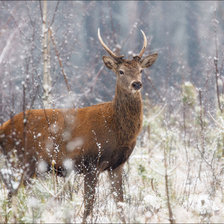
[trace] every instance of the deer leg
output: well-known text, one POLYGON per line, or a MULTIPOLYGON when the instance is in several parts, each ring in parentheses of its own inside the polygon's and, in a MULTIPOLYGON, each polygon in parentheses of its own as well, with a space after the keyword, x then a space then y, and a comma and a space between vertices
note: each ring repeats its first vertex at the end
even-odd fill
POLYGON ((123 193, 123 186, 122 188, 123 180, 122 173, 123 169, 123 165, 120 166, 114 170, 111 170, 107 173, 109 173, 109 176, 112 188, 112 193, 114 198, 119 212, 118 213, 120 218, 123 223, 125 223, 125 219, 124 214, 123 207, 122 203, 124 202, 123 193))
POLYGON ((85 173, 84 180, 84 208, 83 223, 86 223, 86 220, 89 215, 92 214, 94 201, 95 193, 95 189, 98 178, 98 176, 97 171, 93 171, 86 174, 85 173))

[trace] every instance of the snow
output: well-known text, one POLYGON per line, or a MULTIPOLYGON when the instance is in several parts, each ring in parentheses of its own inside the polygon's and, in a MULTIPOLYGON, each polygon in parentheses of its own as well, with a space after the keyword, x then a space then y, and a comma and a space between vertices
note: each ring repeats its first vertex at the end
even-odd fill
POLYGON ((65 159, 63 162, 63 166, 66 170, 70 171, 74 170, 74 161, 70 159, 65 159))
POLYGON ((37 198, 33 197, 30 197, 27 202, 27 206, 31 208, 31 209, 34 208, 38 208, 40 206, 40 202, 37 198))
POLYGON ((57 134, 59 130, 59 128, 60 128, 56 122, 52 124, 51 124, 49 128, 49 131, 53 134, 57 134))
POLYGON ((42 160, 38 162, 38 164, 37 168, 38 172, 42 173, 46 172, 48 168, 48 163, 47 165, 46 161, 42 160))
POLYGON ((81 148, 84 143, 83 138, 79 137, 77 137, 71 141, 68 142, 66 146, 67 151, 70 152, 74 151, 76 149, 81 148))

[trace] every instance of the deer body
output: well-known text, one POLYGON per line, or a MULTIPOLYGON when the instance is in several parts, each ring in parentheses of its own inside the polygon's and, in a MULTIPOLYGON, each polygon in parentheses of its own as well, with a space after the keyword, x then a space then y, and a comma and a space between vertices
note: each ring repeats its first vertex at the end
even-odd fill
POLYGON ((36 166, 31 166, 30 161, 32 160, 35 164, 42 160, 46 162, 50 167, 53 159, 55 162, 55 167, 57 171, 63 169, 63 161, 71 158, 74 162, 74 168, 80 173, 85 173, 93 168, 101 170, 114 169, 127 160, 135 145, 137 135, 141 128, 142 112, 141 107, 135 116, 127 113, 127 109, 123 103, 121 108, 114 108, 116 103, 112 102, 105 103, 89 107, 78 109, 48 109, 32 110, 26 111, 25 117, 23 113, 18 114, 11 120, 4 123, 1 129, 4 136, 3 149, 13 149, 26 160, 20 165, 29 164, 29 171, 35 174, 36 170, 36 166), (120 118, 115 110, 123 111, 124 115, 120 118), (24 139, 24 119, 26 119, 26 135, 24 139), (126 115, 130 120, 124 124, 126 115), (137 118, 139 121, 136 127, 132 124, 136 123, 137 118), (24 156, 24 151, 27 151, 27 155, 24 156), (122 148, 127 150, 120 150, 122 148))
POLYGON ((114 99, 110 102, 100 104, 88 107, 77 109, 47 109, 31 110, 16 115, 0 127, 0 148, 10 162, 10 156, 15 153, 18 159, 18 163, 11 166, 23 168, 24 174, 24 182, 29 181, 38 171, 37 166, 42 160, 46 163, 48 168, 50 168, 53 160, 56 173, 60 175, 66 175, 68 168, 65 162, 69 160, 73 166, 68 169, 75 169, 78 172, 84 174, 84 202, 85 206, 84 213, 83 222, 85 222, 88 215, 92 212, 94 199, 95 189, 99 173, 108 169, 113 189, 116 192, 115 201, 123 201, 122 180, 122 167, 124 163, 130 156, 135 146, 137 137, 141 129, 143 113, 142 110, 142 102, 140 90, 142 85, 141 80, 141 70, 153 64, 157 57, 157 54, 150 55, 144 59, 140 59, 144 51, 146 39, 144 35, 144 46, 138 57, 135 57, 131 60, 126 60, 119 56, 114 55, 103 42, 98 32, 99 40, 110 56, 104 56, 103 61, 108 68, 114 71, 117 76, 115 95, 114 99))

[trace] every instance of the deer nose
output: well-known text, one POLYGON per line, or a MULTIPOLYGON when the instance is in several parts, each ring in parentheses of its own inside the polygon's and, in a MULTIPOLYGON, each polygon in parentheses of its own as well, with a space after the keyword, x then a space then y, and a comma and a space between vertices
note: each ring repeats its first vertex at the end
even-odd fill
POLYGON ((142 83, 139 81, 135 81, 132 83, 132 87, 136 90, 138 90, 142 87, 142 83))

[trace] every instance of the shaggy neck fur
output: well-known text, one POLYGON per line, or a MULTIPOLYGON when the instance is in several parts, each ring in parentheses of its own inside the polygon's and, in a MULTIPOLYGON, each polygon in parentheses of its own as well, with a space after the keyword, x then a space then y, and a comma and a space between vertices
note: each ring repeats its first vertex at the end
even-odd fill
POLYGON ((138 134, 139 134, 142 124, 142 118, 143 114, 142 109, 142 104, 141 93, 139 92, 133 94, 121 89, 117 85, 115 96, 113 101, 113 105, 115 113, 114 115, 116 128, 118 134, 117 139, 119 144, 124 145, 131 142, 136 140, 138 134))

